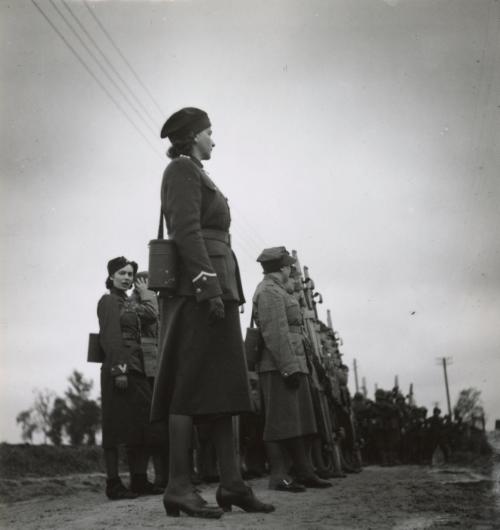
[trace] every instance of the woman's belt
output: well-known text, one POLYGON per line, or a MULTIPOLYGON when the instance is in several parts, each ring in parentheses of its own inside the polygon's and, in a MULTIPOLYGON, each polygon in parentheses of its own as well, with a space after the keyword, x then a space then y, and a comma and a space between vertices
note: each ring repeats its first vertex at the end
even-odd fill
POLYGON ((301 326, 299 326, 289 325, 289 332, 294 333, 302 334, 302 330, 301 326))
POLYGON ((211 239, 219 241, 224 243, 230 246, 231 242, 231 237, 229 233, 223 230, 214 229, 208 228, 202 228, 201 230, 202 236, 206 239, 211 239))

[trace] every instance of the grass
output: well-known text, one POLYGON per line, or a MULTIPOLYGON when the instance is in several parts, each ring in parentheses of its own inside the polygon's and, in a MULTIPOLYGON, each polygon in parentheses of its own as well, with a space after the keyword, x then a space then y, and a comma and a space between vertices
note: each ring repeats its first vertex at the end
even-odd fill
POLYGON ((85 446, 79 447, 65 446, 57 447, 49 445, 14 444, 0 443, 0 475, 2 479, 29 477, 44 477, 58 476, 81 473, 104 472, 104 467, 101 447, 94 446, 85 446))

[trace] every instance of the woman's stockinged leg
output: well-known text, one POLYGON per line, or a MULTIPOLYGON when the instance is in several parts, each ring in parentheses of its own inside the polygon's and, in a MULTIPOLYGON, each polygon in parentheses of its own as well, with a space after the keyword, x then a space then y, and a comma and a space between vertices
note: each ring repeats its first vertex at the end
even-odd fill
POLYGON ((233 430, 232 417, 226 416, 214 420, 211 427, 211 436, 216 449, 217 457, 219 468, 221 486, 234 490, 244 485, 238 460, 237 458, 233 430))
POLYGON ((129 469, 131 476, 135 474, 147 474, 147 464, 148 462, 146 449, 142 446, 127 446, 127 457, 128 461, 129 469))
POLYGON ((284 440, 283 442, 291 456, 296 473, 300 476, 309 476, 314 473, 312 466, 307 456, 306 449, 303 437, 297 437, 284 440))
POLYGON ((223 512, 219 508, 207 506, 205 501, 194 490, 191 479, 191 463, 190 450, 192 438, 192 428, 193 424, 191 416, 177 415, 169 415, 169 457, 170 463, 168 484, 163 497, 163 503, 168 516, 178 516, 181 511, 191 516, 206 518, 220 518, 223 512))
POLYGON ((109 479, 115 479, 119 477, 119 468, 118 451, 118 447, 114 447, 110 448, 104 448, 104 458, 107 477, 109 479))
POLYGON ((273 442, 265 442, 266 452, 268 459, 270 469, 269 484, 271 489, 284 480, 292 482, 291 481, 288 471, 288 466, 286 465, 285 458, 282 447, 279 441, 273 442))
POLYGON ((193 488, 191 480, 191 460, 189 450, 191 446, 193 421, 191 417, 182 415, 169 415, 169 477, 166 492, 173 495, 185 495, 193 492, 193 488))

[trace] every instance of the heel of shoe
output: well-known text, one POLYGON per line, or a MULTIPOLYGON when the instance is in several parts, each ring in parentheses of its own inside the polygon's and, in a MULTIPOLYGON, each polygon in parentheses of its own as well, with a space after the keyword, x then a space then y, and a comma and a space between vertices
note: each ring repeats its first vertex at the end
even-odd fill
POLYGON ((180 511, 178 506, 164 501, 163 503, 167 516, 174 517, 179 517, 180 515, 180 511))
POLYGON ((220 486, 219 487, 216 493, 216 501, 220 508, 225 512, 231 511, 233 505, 238 507, 247 512, 256 512, 269 513, 275 510, 273 505, 263 503, 254 496, 252 489, 247 486, 239 491, 226 490, 220 486))

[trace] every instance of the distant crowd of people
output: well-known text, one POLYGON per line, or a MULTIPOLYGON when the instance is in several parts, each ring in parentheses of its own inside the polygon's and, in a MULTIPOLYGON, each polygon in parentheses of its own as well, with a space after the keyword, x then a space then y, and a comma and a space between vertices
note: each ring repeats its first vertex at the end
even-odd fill
POLYGON ((406 397, 396 388, 388 391, 378 388, 375 393, 375 400, 368 399, 361 393, 356 393, 353 398, 352 405, 358 439, 362 450, 363 463, 368 464, 395 465, 400 464, 431 464, 435 451, 439 449, 443 460, 449 460, 452 454, 458 452, 471 451, 478 454, 488 450, 485 435, 484 417, 478 417, 471 421, 464 422, 457 411, 454 418, 449 415, 443 416, 439 407, 434 407, 430 417, 427 408, 415 405, 411 396, 406 397))

